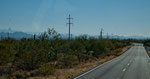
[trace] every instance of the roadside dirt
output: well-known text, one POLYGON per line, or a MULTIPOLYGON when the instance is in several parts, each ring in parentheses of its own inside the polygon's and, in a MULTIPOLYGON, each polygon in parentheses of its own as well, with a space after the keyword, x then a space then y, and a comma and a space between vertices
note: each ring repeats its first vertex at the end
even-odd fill
POLYGON ((57 69, 54 75, 49 76, 45 77, 32 77, 27 79, 68 79, 82 72, 87 71, 87 70, 92 68, 103 63, 108 61, 118 56, 119 56, 129 49, 131 46, 127 46, 123 48, 122 47, 121 52, 117 53, 117 56, 111 55, 112 56, 107 56, 102 59, 92 60, 89 61, 84 63, 80 63, 79 65, 72 67, 74 68, 62 69, 57 69))
POLYGON ((148 47, 146 46, 145 48, 149 56, 150 56, 150 47, 148 47))

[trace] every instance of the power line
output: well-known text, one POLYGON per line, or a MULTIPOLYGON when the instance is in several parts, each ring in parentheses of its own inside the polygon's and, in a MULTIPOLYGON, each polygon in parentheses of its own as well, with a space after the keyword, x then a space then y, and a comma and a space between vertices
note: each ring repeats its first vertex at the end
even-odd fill
POLYGON ((113 33, 111 33, 111 37, 113 40, 114 36, 113 38, 113 33))
POLYGON ((11 37, 9 35, 9 31, 7 34, 8 38, 11 37))
POLYGON ((33 38, 34 36, 34 41, 36 38, 36 34, 34 34, 33 38))
POLYGON ((68 38, 70 41, 70 32, 71 24, 74 24, 71 22, 71 18, 72 20, 73 18, 72 19, 69 13, 69 18, 67 18, 69 22, 67 23, 69 26, 69 38, 68 38))
POLYGON ((109 34, 107 32, 107 39, 109 39, 109 34))
POLYGON ((100 36, 101 41, 103 39, 102 35, 104 30, 103 31, 103 27, 102 29, 101 27, 100 36))

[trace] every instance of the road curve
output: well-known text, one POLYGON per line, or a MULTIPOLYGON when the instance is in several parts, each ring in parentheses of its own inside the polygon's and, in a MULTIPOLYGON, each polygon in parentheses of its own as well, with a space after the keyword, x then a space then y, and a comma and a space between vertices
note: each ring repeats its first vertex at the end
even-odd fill
POLYGON ((96 67, 88 71, 78 75, 72 78, 73 79, 150 79, 150 59, 144 47, 143 48, 143 44, 135 44, 135 45, 130 48, 130 49, 120 56, 103 64, 96 67))

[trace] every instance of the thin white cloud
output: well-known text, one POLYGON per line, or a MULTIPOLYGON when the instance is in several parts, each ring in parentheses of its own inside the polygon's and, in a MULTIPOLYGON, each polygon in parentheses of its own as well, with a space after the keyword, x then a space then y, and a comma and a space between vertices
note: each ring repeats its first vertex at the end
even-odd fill
POLYGON ((38 10, 35 15, 35 17, 32 24, 36 31, 38 31, 42 29, 42 23, 45 18, 47 13, 48 13, 49 10, 54 11, 55 1, 56 0, 41 0, 43 1, 40 6, 38 10))

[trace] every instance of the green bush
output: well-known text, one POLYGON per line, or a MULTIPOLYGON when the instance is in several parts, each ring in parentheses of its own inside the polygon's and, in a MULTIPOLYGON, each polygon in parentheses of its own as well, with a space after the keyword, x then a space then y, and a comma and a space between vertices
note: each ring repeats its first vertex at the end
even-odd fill
POLYGON ((58 54, 58 61, 57 66, 60 68, 72 67, 73 65, 77 65, 79 61, 78 60, 77 56, 73 55, 63 54, 58 54))
POLYGON ((15 52, 10 44, 2 43, 0 43, 0 65, 5 65, 12 62, 14 60, 14 56, 15 52))
POLYGON ((31 71, 30 76, 33 76, 31 77, 35 76, 39 76, 42 75, 40 76, 53 75, 55 73, 56 69, 54 65, 50 64, 45 64, 41 65, 42 66, 38 69, 34 69, 36 70, 31 71))
POLYGON ((55 73, 56 69, 54 65, 49 64, 45 64, 40 67, 42 68, 39 68, 39 71, 40 75, 46 76, 47 75, 51 75, 55 73))
POLYGON ((118 52, 119 53, 123 50, 119 49, 116 49, 113 55, 118 56, 118 52))
MULTIPOLYGON (((91 37, 87 37, 86 35, 79 36, 74 39, 70 40, 62 39, 59 33, 58 33, 53 29, 48 29, 48 31, 46 32, 41 33, 37 39, 31 39, 23 38, 19 40, 15 40, 10 38, 5 38, 7 39, 0 40, 0 65, 5 65, 12 64, 16 69, 21 70, 28 71, 30 72, 31 71, 32 76, 37 75, 46 75, 53 74, 55 71, 55 67, 62 68, 68 68, 78 64, 81 62, 85 62, 92 59, 103 58, 103 57, 112 55, 110 52, 113 50, 117 50, 112 54, 115 55, 116 55, 119 50, 116 49, 118 49, 130 44, 130 41, 128 40, 109 39, 105 39, 101 40, 91 37), (52 63, 56 65, 57 66, 46 64, 47 63, 52 63)), ((147 40, 146 42, 145 40, 145 45, 149 45, 150 46, 149 40, 147 40)))

